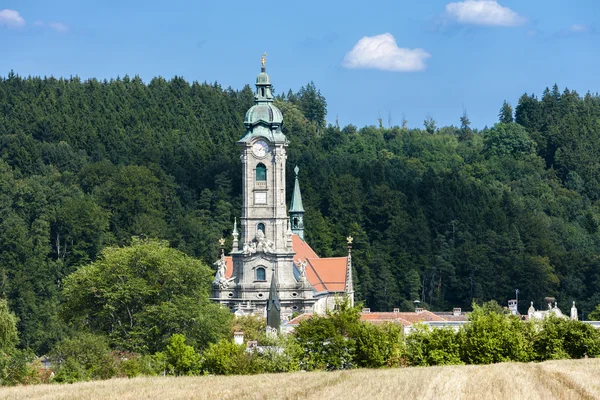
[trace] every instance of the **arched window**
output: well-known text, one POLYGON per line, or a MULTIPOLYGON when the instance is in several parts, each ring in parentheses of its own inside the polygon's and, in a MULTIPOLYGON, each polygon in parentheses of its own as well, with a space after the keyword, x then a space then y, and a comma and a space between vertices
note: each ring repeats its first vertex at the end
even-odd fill
POLYGON ((264 97, 265 95, 265 89, 263 88, 261 88, 261 96, 264 97))
POLYGON ((257 226, 257 230, 262 231, 263 234, 267 233, 265 231, 265 227, 264 223, 259 223, 257 226))
POLYGON ((299 227, 299 221, 298 217, 294 217, 293 220, 293 226, 295 227, 299 227))
POLYGON ((256 281, 266 281, 266 272, 264 267, 260 267, 256 268, 256 281))
POLYGON ((264 164, 260 163, 256 166, 256 181, 265 181, 267 180, 266 167, 264 164))

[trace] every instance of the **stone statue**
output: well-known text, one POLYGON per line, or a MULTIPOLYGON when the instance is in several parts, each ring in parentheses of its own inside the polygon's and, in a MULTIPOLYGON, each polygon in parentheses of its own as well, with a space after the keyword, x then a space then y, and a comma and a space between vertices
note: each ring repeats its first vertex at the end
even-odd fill
POLYGON ((305 281, 306 279, 306 268, 307 264, 306 260, 302 261, 303 260, 299 260, 297 261, 300 273, 300 279, 301 281, 305 281))
POLYGON ((222 252, 220 257, 214 264, 217 268, 217 272, 215 278, 216 281, 221 279, 225 279, 226 277, 226 273, 227 267, 226 265, 224 253, 222 252))
POLYGON ((255 252, 275 253, 275 244, 271 241, 267 240, 262 230, 258 230, 256 236, 255 242, 251 243, 250 246, 254 245, 255 252))
POLYGON ((217 267, 217 271, 215 275, 215 279, 213 282, 213 284, 221 289, 225 289, 229 287, 229 283, 233 281, 236 278, 234 277, 228 279, 226 278, 227 266, 225 260, 225 256, 222 250, 221 257, 213 264, 217 267))
POLYGON ((267 54, 265 51, 261 57, 261 66, 264 68, 266 64, 266 60, 267 54))

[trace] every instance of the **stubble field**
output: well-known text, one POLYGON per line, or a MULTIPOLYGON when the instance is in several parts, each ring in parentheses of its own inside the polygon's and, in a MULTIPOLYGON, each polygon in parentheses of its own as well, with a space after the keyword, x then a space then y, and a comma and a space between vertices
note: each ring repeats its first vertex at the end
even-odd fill
POLYGON ((162 400, 183 399, 345 399, 507 399, 600 399, 600 359, 570 360, 523 364, 509 363, 481 366, 459 366, 330 372, 275 374, 248 376, 163 377, 124 379, 117 379, 68 385, 42 385, 0 389, 0 399, 158 399, 162 400))

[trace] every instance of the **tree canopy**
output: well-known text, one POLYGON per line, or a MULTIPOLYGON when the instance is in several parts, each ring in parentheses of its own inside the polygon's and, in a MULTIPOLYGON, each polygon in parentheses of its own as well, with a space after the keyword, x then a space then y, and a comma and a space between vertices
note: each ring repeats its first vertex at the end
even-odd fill
MULTIPOLYGON (((426 116, 424 129, 410 129, 405 120, 401 126, 326 125, 327 100, 312 82, 297 91, 278 96, 275 103, 284 112, 284 132, 289 140, 288 165, 298 165, 305 209, 306 241, 322 256, 344 256, 346 235, 354 236, 353 261, 357 297, 373 310, 412 309, 414 300, 436 311, 494 299, 503 304, 519 288, 519 298, 541 304, 545 296, 554 296, 563 305, 575 300, 586 316, 600 303, 600 263, 597 250, 600 246, 600 96, 555 88, 545 90, 540 97, 527 93, 515 102, 514 112, 499 99, 499 122, 488 129, 472 128, 466 113, 456 116, 457 126, 438 127, 433 116, 426 116)), ((146 83, 136 76, 109 80, 21 77, 13 72, 0 80, 0 285, 11 310, 17 315, 20 346, 44 353, 70 330, 61 315, 63 289, 75 290, 73 281, 65 278, 79 268, 91 272, 112 251, 132 245, 131 236, 162 239, 173 248, 210 265, 219 254, 218 238, 225 237, 229 249, 234 218, 241 215, 241 165, 236 141, 243 135, 243 117, 254 100, 250 86, 237 91, 214 83, 188 82, 179 76, 168 80, 159 76, 146 83)), ((192 299, 209 289, 174 294, 170 303, 149 284, 133 280, 142 292, 125 300, 136 317, 130 319, 127 307, 109 302, 115 313, 99 307, 98 299, 79 293, 82 304, 67 307, 83 321, 90 312, 101 316, 89 326, 128 346, 138 346, 137 325, 165 327, 152 330, 162 344, 171 334, 163 317, 176 329, 193 329, 181 322, 194 307, 192 299)), ((292 193, 293 170, 288 168, 288 196, 292 193)), ((200 277, 210 276, 208 267, 202 267, 200 277)), ((186 337, 200 337, 200 330, 186 337)))
POLYGON ((91 264, 83 266, 64 279, 65 314, 70 321, 76 321, 79 329, 85 327, 108 336, 113 344, 123 349, 143 351, 158 351, 174 333, 186 334, 197 348, 202 348, 228 334, 229 311, 209 302, 209 290, 213 272, 203 263, 169 247, 165 241, 134 239, 131 245, 123 248, 111 247, 104 249, 100 258, 91 264))

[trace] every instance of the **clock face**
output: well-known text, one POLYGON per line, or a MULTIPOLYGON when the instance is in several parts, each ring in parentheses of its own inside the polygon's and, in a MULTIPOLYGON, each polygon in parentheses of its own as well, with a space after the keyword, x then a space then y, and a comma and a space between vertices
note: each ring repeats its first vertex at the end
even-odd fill
POLYGON ((261 140, 259 140, 253 144, 252 149, 254 155, 258 157, 262 157, 266 156, 269 152, 270 150, 268 145, 265 141, 261 140))

